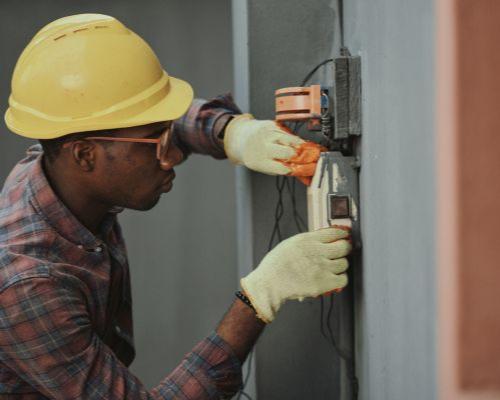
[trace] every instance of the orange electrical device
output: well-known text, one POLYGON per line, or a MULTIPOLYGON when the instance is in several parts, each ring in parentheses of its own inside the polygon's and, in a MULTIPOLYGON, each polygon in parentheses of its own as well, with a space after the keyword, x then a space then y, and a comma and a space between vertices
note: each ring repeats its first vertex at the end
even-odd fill
MULTIPOLYGON (((308 87, 292 87, 279 89, 275 91, 275 106, 276 114, 275 118, 277 122, 298 122, 307 121, 309 130, 317 130, 321 129, 321 119, 323 111, 325 107, 324 101, 322 101, 323 92, 320 85, 312 85, 308 87)), ((327 103, 325 108, 328 108, 327 103)))

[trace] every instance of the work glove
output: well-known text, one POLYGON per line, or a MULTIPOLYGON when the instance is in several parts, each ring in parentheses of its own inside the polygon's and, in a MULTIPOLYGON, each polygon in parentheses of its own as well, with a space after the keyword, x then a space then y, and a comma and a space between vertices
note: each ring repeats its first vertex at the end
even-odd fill
POLYGON ((297 299, 302 300, 307 297, 315 297, 331 291, 345 287, 348 280, 345 272, 349 266, 346 257, 352 249, 350 241, 350 229, 346 227, 331 227, 311 232, 302 233, 286 239, 268 253, 257 268, 240 281, 242 289, 251 302, 255 309, 258 317, 267 323, 271 322, 284 302, 291 299, 297 299))
POLYGON ((243 165, 252 170, 271 175, 289 175, 297 177, 306 184, 310 184, 311 178, 314 174, 317 162, 321 152, 327 149, 313 142, 305 141, 292 133, 284 126, 270 120, 255 120, 251 114, 244 114, 234 117, 225 128, 224 141, 224 148, 229 160, 236 164, 243 165))

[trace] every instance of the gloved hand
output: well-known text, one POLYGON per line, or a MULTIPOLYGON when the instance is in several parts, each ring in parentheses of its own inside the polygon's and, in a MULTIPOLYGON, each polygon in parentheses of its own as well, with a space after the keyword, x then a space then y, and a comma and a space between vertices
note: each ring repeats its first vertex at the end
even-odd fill
POLYGON ((303 182, 308 184, 313 176, 320 153, 326 149, 315 143, 306 141, 290 133, 287 128, 269 120, 255 120, 251 114, 243 114, 233 118, 225 129, 224 146, 227 156, 233 163, 243 165, 252 170, 272 175, 288 175, 300 177, 303 182))
POLYGON ((286 300, 295 299, 301 300, 306 297, 315 297, 335 289, 341 288, 347 285, 347 276, 345 272, 349 266, 346 257, 352 249, 349 239, 350 229, 346 227, 331 227, 312 232, 302 233, 289 238, 282 242, 266 255, 257 268, 240 281, 241 286, 257 312, 257 316, 267 323, 272 321, 281 306, 286 300))

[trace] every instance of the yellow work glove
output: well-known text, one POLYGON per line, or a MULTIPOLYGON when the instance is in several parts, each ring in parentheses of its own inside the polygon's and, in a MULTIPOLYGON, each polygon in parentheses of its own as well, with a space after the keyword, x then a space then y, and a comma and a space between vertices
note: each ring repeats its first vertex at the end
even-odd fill
POLYGON ((284 127, 271 120, 255 120, 251 114, 243 114, 233 118, 225 129, 224 140, 224 147, 229 160, 236 164, 243 165, 250 169, 271 175, 288 175, 303 177, 305 181, 314 174, 315 168, 321 151, 326 149, 312 142, 307 142, 293 134, 284 127))
POLYGON ((257 312, 257 316, 267 323, 271 322, 284 302, 291 299, 302 299, 308 297, 315 297, 333 290, 346 286, 348 262, 345 257, 350 253, 352 247, 349 240, 350 230, 345 227, 331 227, 312 232, 302 233, 289 238, 282 242, 266 255, 258 267, 240 281, 243 290, 257 312))

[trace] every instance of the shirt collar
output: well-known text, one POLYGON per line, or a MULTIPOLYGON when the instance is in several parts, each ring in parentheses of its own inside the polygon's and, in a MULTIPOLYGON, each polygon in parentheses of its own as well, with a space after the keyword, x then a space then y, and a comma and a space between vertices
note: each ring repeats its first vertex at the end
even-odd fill
MULTIPOLYGON (((28 187, 32 204, 51 226, 51 227, 68 240, 87 249, 95 249, 101 245, 103 241, 97 237, 80 222, 57 196, 50 185, 45 175, 42 165, 42 158, 43 152, 40 145, 31 146, 28 151, 34 153, 38 152, 40 153, 34 161, 33 166, 29 172, 28 183, 28 187)), ((124 209, 123 208, 113 207, 106 216, 101 226, 101 232, 104 238, 107 238, 111 229, 116 221, 116 214, 124 209)))

